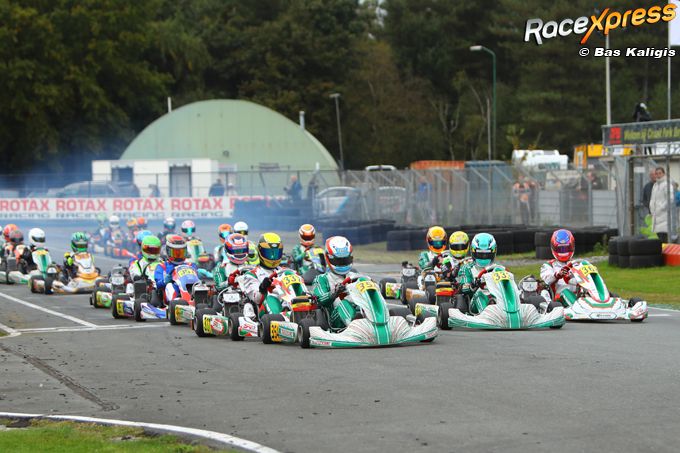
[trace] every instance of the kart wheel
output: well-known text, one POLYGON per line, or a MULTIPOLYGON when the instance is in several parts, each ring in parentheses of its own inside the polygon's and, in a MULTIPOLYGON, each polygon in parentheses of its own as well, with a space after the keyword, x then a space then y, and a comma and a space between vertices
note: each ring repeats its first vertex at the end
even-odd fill
POLYGON ((120 299, 119 295, 114 295, 113 294, 111 303, 112 315, 115 319, 121 319, 125 317, 123 316, 118 313, 117 306, 117 301, 120 299))
POLYGON ((36 277, 34 276, 33 276, 29 278, 28 286, 29 286, 31 293, 37 293, 35 286, 36 277))
POLYGON ((239 321, 240 313, 233 313, 229 316, 228 325, 228 332, 229 336, 232 341, 240 341, 244 340, 244 337, 240 336, 238 331, 239 327, 239 321))
POLYGON ((559 324, 561 325, 551 326, 549 327, 552 329, 560 329, 562 328, 564 324, 559 324))
POLYGON ((546 300, 543 297, 539 296, 528 296, 527 298, 522 301, 521 302, 525 304, 532 305, 537 309, 535 310, 540 310, 540 304, 546 300))
POLYGON ((44 284, 44 294, 48 295, 52 294, 52 289, 54 280, 53 278, 48 276, 45 281, 44 284))
POLYGON ((137 298, 136 298, 134 302, 134 306, 133 310, 134 316, 135 321, 140 322, 144 322, 147 320, 143 318, 142 317, 142 313, 141 300, 137 298))
POLYGON ((413 281, 405 281, 407 282, 403 282, 400 291, 400 299, 402 303, 402 304, 407 305, 408 301, 406 297, 407 289, 418 289, 418 285, 417 282, 413 281))
POLYGON ((194 323, 194 330, 197 336, 200 337, 214 336, 214 334, 206 333, 203 327, 203 321, 204 315, 216 315, 217 313, 216 311, 210 308, 205 308, 201 309, 196 309, 194 323))
POLYGON ((314 321, 310 318, 302 319, 298 327, 299 330, 298 335, 300 343, 301 348, 305 349, 310 348, 310 330, 309 330, 311 326, 315 325, 314 321))
POLYGON ((177 320, 175 314, 177 305, 183 305, 188 306, 189 304, 185 301, 181 299, 177 299, 170 301, 167 311, 169 321, 171 325, 178 325, 182 323, 177 320))
POLYGON ((330 327, 326 316, 326 312, 322 309, 317 309, 314 314, 317 326, 326 331, 330 330, 330 327))
POLYGON ((195 306, 195 311, 200 309, 203 310, 207 309, 211 309, 212 308, 208 305, 210 304, 200 303, 195 306))
POLYGON ((628 307, 631 308, 635 306, 638 302, 642 302, 644 300, 638 297, 632 297, 628 302, 628 307))
POLYGON ((451 330, 448 323, 449 315, 449 309, 454 308, 453 304, 447 302, 440 305, 438 319, 438 323, 439 327, 443 330, 451 330))
POLYGON ((429 285, 425 287, 426 291, 427 299, 429 304, 435 304, 436 302, 436 286, 434 285, 429 285))
POLYGON ((285 321, 284 317, 280 314, 266 314, 261 318, 262 330, 262 340, 264 344, 272 344, 273 342, 271 335, 271 321, 285 321))
POLYGON ((549 313, 553 311, 553 309, 560 307, 562 307, 562 304, 559 302, 555 301, 551 301, 548 306, 547 311, 547 313, 549 313))
POLYGON ((395 307, 393 308, 389 308, 389 312, 390 316, 396 316, 404 318, 406 320, 408 316, 412 314, 411 310, 407 307, 395 307))
POLYGON ((465 314, 469 313, 469 306, 467 298, 463 295, 462 294, 458 294, 455 298, 454 305, 453 303, 453 308, 456 308, 465 314))
POLYGON ((396 279, 392 278, 384 278, 379 281, 380 294, 381 293, 384 298, 387 298, 386 291, 386 284, 389 283, 397 283, 396 279))
POLYGON ((427 298, 423 297, 413 297, 410 301, 409 299, 408 305, 410 312, 415 315, 416 313, 416 304, 420 303, 424 304, 428 304, 429 302, 427 298))
POLYGON ((89 300, 89 304, 95 308, 97 308, 96 301, 95 303, 98 293, 99 293, 99 289, 97 287, 90 295, 89 300))

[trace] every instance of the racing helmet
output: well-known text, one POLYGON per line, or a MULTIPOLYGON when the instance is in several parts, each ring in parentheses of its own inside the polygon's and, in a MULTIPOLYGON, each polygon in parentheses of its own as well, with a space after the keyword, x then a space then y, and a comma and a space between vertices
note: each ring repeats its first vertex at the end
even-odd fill
MULTIPOLYGON (((107 217, 106 214, 102 213, 100 213, 96 216, 97 220, 97 221, 100 227, 105 225, 107 221, 107 217)), ((30 232, 29 235, 30 237, 30 232)))
POLYGON ((348 239, 342 236, 334 236, 326 239, 324 253, 327 264, 334 273, 340 275, 346 275, 351 270, 353 262, 352 246, 348 239))
POLYGON ((159 238, 151 234, 144 237, 141 243, 141 247, 142 255, 147 261, 151 262, 159 260, 161 249, 161 242, 159 238))
POLYGON ((304 247, 310 247, 314 245, 315 234, 316 232, 314 226, 310 224, 303 224, 299 229, 298 234, 299 232, 300 242, 304 247))
POLYGON ((271 233, 265 233, 260 236, 257 246, 261 265, 266 268, 273 269, 279 266, 281 262, 283 254, 283 246, 281 242, 281 239, 278 234, 269 232, 271 233))
POLYGON ((495 261, 497 250, 497 245, 495 239, 491 234, 485 233, 480 233, 475 235, 471 243, 471 255, 476 265, 480 267, 485 267, 491 264, 495 261))
POLYGON ((15 246, 23 243, 24 238, 23 234, 20 229, 15 229, 10 233, 9 238, 9 242, 10 242, 15 245, 15 246))
POLYGON ((72 235, 71 240, 71 247, 73 252, 78 253, 88 252, 88 245, 89 239, 86 233, 82 232, 77 232, 72 235))
POLYGON ((28 236, 30 244, 35 247, 44 247, 46 237, 45 233, 42 229, 38 228, 32 228, 29 232, 28 236))
POLYGON ((139 247, 140 246, 141 248, 144 239, 147 237, 152 235, 152 232, 148 230, 140 230, 136 235, 135 239, 139 247))
POLYGON ((236 233, 232 233, 227 236, 224 244, 225 254, 230 262, 236 265, 243 265, 248 259, 249 244, 247 240, 243 235, 236 233))
POLYGON ((7 224, 3 230, 3 236, 6 242, 10 242, 10 236, 11 232, 18 229, 17 225, 13 224, 7 224))
POLYGON ((178 235, 168 235, 166 238, 166 253, 168 261, 177 264, 183 263, 186 259, 187 253, 187 246, 186 242, 184 238, 178 235))
POLYGON ((224 244, 227 238, 232 232, 232 228, 230 224, 221 224, 218 228, 218 237, 221 243, 224 244))
POLYGON ((438 226, 434 226, 429 228, 426 235, 426 238, 429 250, 436 254, 441 254, 446 248, 446 243, 447 237, 444 228, 438 226))
POLYGON ((119 227, 120 225, 120 220, 118 216, 116 215, 112 215, 109 219, 109 226, 114 229, 119 227))
POLYGON ((233 229, 233 233, 238 233, 246 237, 248 236, 249 228, 247 223, 242 221, 238 221, 234 224, 233 229))
POLYGON ((140 229, 144 229, 143 230, 148 228, 148 224, 147 220, 143 217, 139 217, 138 219, 137 217, 137 224, 140 229))
POLYGON ((137 219, 133 218, 132 218, 128 220, 126 224, 129 229, 132 230, 136 228, 138 226, 137 219))
POLYGON ((186 236, 190 236, 194 234, 196 231, 196 227, 194 222, 190 220, 185 220, 181 225, 181 230, 186 236))
POLYGON ((575 239, 573 235, 569 230, 563 229, 559 229, 552 234, 551 241, 551 250, 554 258, 561 262, 566 262, 570 261, 574 254, 575 248, 575 239))
POLYGON ((176 227, 176 222, 174 218, 172 217, 167 217, 164 221, 163 226, 165 231, 174 231, 176 227))
POLYGON ((455 231, 449 238, 449 249, 452 256, 457 259, 462 259, 466 257, 468 253, 470 244, 469 236, 465 232, 461 231, 455 231))

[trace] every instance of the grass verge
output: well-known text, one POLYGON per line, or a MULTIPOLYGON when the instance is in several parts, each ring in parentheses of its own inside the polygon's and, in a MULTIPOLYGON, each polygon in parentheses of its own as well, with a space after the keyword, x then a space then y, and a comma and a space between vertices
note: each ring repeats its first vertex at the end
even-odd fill
POLYGON ((142 428, 106 426, 89 423, 43 420, 0 420, 0 451, 17 453, 42 452, 55 452, 81 453, 94 452, 157 453, 171 452, 184 453, 199 453, 234 450, 216 450, 206 446, 192 445, 175 436, 169 435, 156 436, 146 434, 142 428))
MULTIPOLYGON (((415 264, 417 262, 420 252, 416 250, 408 251, 386 251, 386 242, 378 242, 369 244, 353 246, 353 253, 355 261, 360 263, 381 264, 399 264, 404 261, 408 261, 415 264)), ((533 259, 536 252, 532 252, 518 253, 499 256, 498 260, 508 260, 533 259)), ((424 245, 423 250, 426 250, 424 245)))
MULTIPOLYGON (((651 304, 662 307, 680 309, 680 269, 673 267, 659 267, 639 269, 624 269, 612 266, 605 262, 596 264, 609 290, 627 299, 633 297, 641 297, 651 304)), ((514 266, 510 267, 517 280, 526 275, 532 274, 538 276, 540 264, 524 266, 514 266)), ((504 262, 499 259, 499 263, 504 262)))

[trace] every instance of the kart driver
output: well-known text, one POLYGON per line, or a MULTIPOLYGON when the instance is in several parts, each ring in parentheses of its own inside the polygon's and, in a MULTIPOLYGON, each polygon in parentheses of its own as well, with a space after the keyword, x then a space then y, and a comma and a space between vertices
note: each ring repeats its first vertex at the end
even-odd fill
POLYGON ((148 230, 140 230, 135 237, 135 241, 139 249, 136 256, 131 258, 129 261, 129 266, 131 266, 134 261, 140 260, 143 258, 143 254, 142 245, 145 238, 154 235, 148 230))
POLYGON ((569 265, 574 254, 575 248, 575 238, 569 230, 561 229, 554 232, 551 238, 551 250, 555 259, 548 261, 541 266, 540 273, 541 279, 552 288, 555 299, 559 301, 565 300, 570 305, 576 301, 576 284, 572 282, 573 277, 570 270, 569 265))
MULTIPOLYGON (((249 253, 248 264, 255 266, 259 264, 259 257, 258 250, 256 246, 252 241, 248 241, 249 245, 249 253)), ((247 239, 248 238, 249 228, 247 223, 243 221, 237 221, 233 227, 233 232, 241 234, 247 239)))
POLYGON ((351 243, 343 236, 334 236, 326 240, 324 253, 328 268, 330 272, 318 275, 314 280, 312 287, 313 294, 317 299, 318 303, 328 309, 331 314, 329 321, 331 327, 338 328, 346 327, 354 318, 357 308, 350 302, 340 297, 346 295, 346 288, 343 282, 352 269, 353 257, 351 243))
POLYGON ((181 225, 181 234, 187 242, 192 239, 199 239, 195 236, 196 232, 196 227, 195 223, 191 220, 184 220, 181 225))
POLYGON ((176 220, 172 217, 167 217, 163 223, 163 231, 157 234, 158 237, 161 241, 163 245, 165 244, 166 236, 175 234, 176 224, 176 220))
POLYGON ((39 248, 44 249, 45 243, 45 232, 39 228, 34 228, 29 231, 28 237, 29 239, 29 247, 26 247, 23 251, 19 261, 19 269, 22 274, 27 274, 32 270, 36 269, 36 264, 33 259, 33 252, 39 248))
MULTIPOLYGON (((153 266, 153 264, 158 262, 160 258, 161 244, 160 239, 149 232, 150 233, 142 237, 140 246, 141 252, 141 257, 132 260, 129 267, 130 276, 133 281, 142 279, 144 274, 149 266, 153 266)), ((137 235, 139 240, 141 232, 137 235)))
POLYGON ((442 253, 447 249, 447 236, 444 228, 438 226, 434 226, 428 229, 426 237, 428 248, 428 250, 421 252, 418 263, 421 271, 430 270, 438 266, 439 265, 442 253))
POLYGON ((220 244, 215 247, 213 255, 217 265, 225 258, 223 254, 224 247, 226 240, 231 233, 232 235, 232 228, 230 224, 221 224, 218 228, 218 237, 220 244))
POLYGON ((271 304, 277 304, 279 301, 269 294, 269 290, 272 284, 272 275, 282 269, 280 265, 283 255, 283 247, 279 235, 270 232, 262 234, 258 241, 257 247, 259 263, 255 268, 245 274, 241 282, 241 286, 248 299, 258 306, 260 306, 260 313, 264 313, 264 304, 265 298, 272 298, 271 304))
POLYGON ((3 233, 2 231, 4 241, 3 246, 3 250, 5 255, 8 255, 7 251, 9 248, 10 252, 13 248, 13 247, 10 240, 10 236, 11 232, 18 229, 17 225, 13 224, 7 224, 3 230, 3 233))
POLYGON ((190 266, 198 272, 196 265, 187 260, 187 245, 185 240, 182 236, 176 235, 171 235, 166 238, 166 249, 167 261, 159 263, 155 270, 154 275, 157 291, 160 301, 171 301, 179 292, 179 288, 173 281, 173 272, 176 267, 182 265, 190 266))
POLYGON ((9 234, 8 241, 4 245, 5 256, 10 256, 15 255, 17 247, 23 244, 24 238, 23 233, 18 229, 13 229, 9 234))
POLYGON ((73 254, 67 251, 64 255, 63 267, 69 280, 74 279, 77 275, 77 267, 74 261, 74 255, 81 253, 88 253, 88 249, 89 239, 86 233, 82 232, 75 232, 71 238, 71 247, 73 254))
POLYGON ((316 232, 314 226, 310 224, 304 224, 299 228, 298 232, 300 239, 300 243, 295 246, 292 253, 293 261, 296 269, 300 269, 302 267, 305 257, 307 251, 314 247, 315 234, 316 232))
POLYGON ((489 303, 488 296, 482 291, 477 290, 481 287, 481 282, 477 277, 480 272, 486 267, 494 263, 497 252, 497 245, 495 239, 491 234, 485 233, 479 233, 472 238, 471 247, 471 260, 464 261, 461 266, 458 275, 458 282, 461 286, 461 293, 470 298, 469 311, 472 314, 478 314, 482 312, 489 303))

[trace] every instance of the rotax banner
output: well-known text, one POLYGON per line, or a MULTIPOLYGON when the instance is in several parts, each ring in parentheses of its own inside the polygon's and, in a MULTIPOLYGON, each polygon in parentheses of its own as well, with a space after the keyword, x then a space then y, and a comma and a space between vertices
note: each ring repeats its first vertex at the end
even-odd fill
POLYGON ((0 199, 0 219, 93 219, 100 213, 111 215, 115 214, 122 217, 138 216, 161 219, 170 216, 180 218, 217 218, 230 217, 236 200, 249 200, 262 199, 266 197, 254 197, 233 196, 229 197, 184 197, 162 198, 16 198, 0 199))

